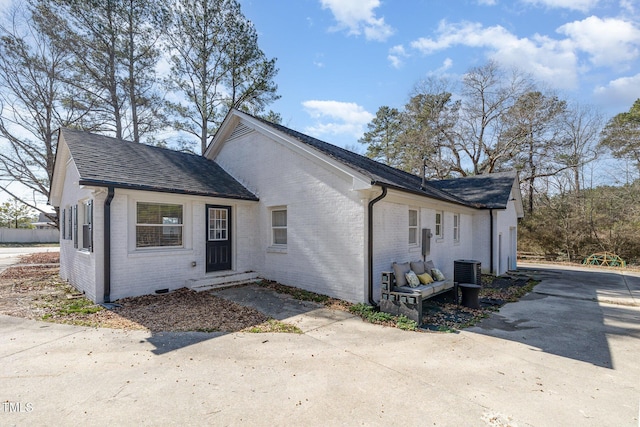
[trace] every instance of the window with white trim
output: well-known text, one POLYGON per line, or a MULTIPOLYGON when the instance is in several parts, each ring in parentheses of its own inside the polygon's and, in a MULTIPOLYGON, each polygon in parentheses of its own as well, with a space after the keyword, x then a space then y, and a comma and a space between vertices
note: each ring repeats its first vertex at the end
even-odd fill
POLYGON ((82 207, 82 240, 81 248, 89 251, 93 251, 93 200, 88 200, 83 202, 82 207))
POLYGON ((442 211, 436 211, 435 216, 435 236, 438 240, 443 238, 443 228, 444 212, 442 211))
POLYGON ((73 208, 71 205, 68 209, 67 214, 67 240, 72 240, 73 238, 73 208))
POLYGON ((460 214, 456 213, 453 216, 453 238, 454 242, 459 242, 460 240, 460 214))
POLYGON ((418 214, 418 210, 414 209, 409 209, 408 213, 409 217, 408 218, 409 222, 408 233, 408 243, 413 246, 418 245, 418 231, 419 227, 418 214))
POLYGON ((209 232, 208 241, 224 241, 228 240, 228 232, 229 228, 228 215, 228 208, 209 208, 209 221, 208 234, 209 232))
POLYGON ((183 246, 183 205, 177 204, 138 202, 136 204, 136 248, 171 247, 179 247, 183 246))
POLYGON ((272 234, 271 244, 274 246, 287 246, 287 208, 275 208, 271 210, 271 222, 272 234))
POLYGON ((77 204, 72 207, 73 211, 73 238, 74 248, 78 248, 79 247, 78 242, 78 206, 77 204))
POLYGON ((60 213, 61 217, 59 222, 61 238, 62 240, 66 240, 66 217, 65 219, 66 213, 66 209, 62 208, 64 209, 60 209, 60 213))

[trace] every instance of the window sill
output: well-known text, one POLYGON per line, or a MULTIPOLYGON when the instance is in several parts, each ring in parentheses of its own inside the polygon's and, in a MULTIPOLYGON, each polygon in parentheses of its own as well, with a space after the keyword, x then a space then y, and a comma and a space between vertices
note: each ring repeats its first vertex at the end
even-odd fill
POLYGON ((268 252, 266 253, 275 253, 286 254, 287 252, 288 251, 286 246, 269 246, 266 251, 268 252))
POLYGON ((158 247, 159 248, 139 249, 135 249, 127 254, 131 257, 149 257, 171 255, 182 255, 189 254, 193 253, 193 249, 181 247, 164 248, 158 247))

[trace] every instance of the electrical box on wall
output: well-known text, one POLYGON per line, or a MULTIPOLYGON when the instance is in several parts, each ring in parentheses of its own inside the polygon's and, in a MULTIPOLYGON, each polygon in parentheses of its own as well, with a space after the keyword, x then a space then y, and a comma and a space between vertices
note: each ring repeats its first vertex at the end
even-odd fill
POLYGON ((429 254, 430 252, 430 246, 431 236, 432 238, 431 230, 427 228, 423 228, 425 229, 422 229, 422 255, 425 256, 429 254))

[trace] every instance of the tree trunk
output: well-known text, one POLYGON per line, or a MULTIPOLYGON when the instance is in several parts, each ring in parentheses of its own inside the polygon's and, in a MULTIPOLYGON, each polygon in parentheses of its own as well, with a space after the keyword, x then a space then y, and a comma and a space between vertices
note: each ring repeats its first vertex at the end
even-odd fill
POLYGON ((129 16, 129 22, 128 33, 129 45, 127 50, 128 60, 129 82, 128 81, 129 88, 130 108, 131 108, 133 131, 133 141, 140 144, 137 102, 136 89, 137 84, 135 75, 134 60, 135 62, 134 51, 134 27, 133 16, 134 12, 133 7, 133 1, 130 1, 128 14, 129 16))

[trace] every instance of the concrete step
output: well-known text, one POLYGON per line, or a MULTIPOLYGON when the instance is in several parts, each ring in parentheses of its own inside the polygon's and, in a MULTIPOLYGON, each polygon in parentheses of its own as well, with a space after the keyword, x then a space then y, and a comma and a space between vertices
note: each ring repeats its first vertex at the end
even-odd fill
POLYGON ((238 285, 257 282, 261 280, 256 272, 250 271, 245 272, 226 272, 200 279, 190 279, 185 282, 185 286, 198 292, 238 285))

